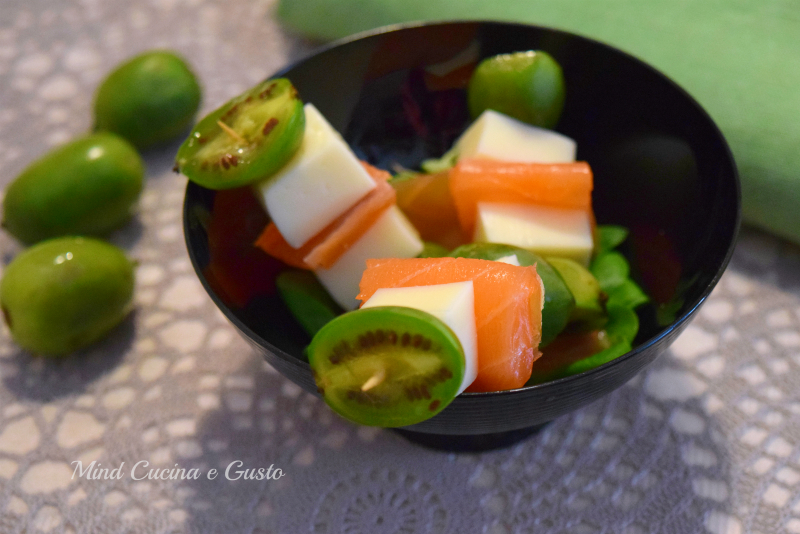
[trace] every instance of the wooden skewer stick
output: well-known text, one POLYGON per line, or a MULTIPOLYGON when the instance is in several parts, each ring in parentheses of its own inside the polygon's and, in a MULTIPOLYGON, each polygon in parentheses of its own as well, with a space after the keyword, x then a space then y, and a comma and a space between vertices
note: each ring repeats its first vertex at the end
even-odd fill
POLYGON ((229 126, 221 121, 222 120, 217 120, 217 124, 228 134, 235 139, 241 143, 246 144, 246 139, 244 138, 229 126))
POLYGON ((384 381, 386 377, 386 373, 385 369, 380 369, 364 383, 361 387, 361 391, 365 392, 375 387, 384 381))

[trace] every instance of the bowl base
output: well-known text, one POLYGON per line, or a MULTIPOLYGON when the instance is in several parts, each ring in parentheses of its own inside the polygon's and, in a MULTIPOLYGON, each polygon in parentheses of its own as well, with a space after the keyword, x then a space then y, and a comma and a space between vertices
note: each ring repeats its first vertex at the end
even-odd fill
POLYGON ((398 434, 411 442, 424 447, 442 451, 466 453, 489 451, 509 447, 539 432, 549 423, 545 423, 541 425, 510 431, 478 435, 452 435, 423 433, 402 429, 392 429, 398 434))

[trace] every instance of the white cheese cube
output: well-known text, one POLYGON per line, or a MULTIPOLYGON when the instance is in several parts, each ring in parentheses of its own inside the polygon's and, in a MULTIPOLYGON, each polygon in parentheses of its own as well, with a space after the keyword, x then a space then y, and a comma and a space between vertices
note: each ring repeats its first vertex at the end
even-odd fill
POLYGON ((278 173, 255 186, 257 194, 262 199, 266 209, 279 231, 292 247, 298 248, 362 198, 375 187, 375 183, 342 138, 312 104, 305 104, 305 135, 298 151, 278 173))
POLYGON ((455 283, 397 288, 380 288, 363 305, 361 309, 382 306, 401 306, 417 309, 428 313, 440 320, 452 330, 461 343, 465 359, 465 373, 457 394, 463 392, 474 380, 477 374, 477 339, 474 306, 474 292, 472 280, 455 283))
POLYGON ((554 131, 527 124, 492 110, 486 110, 479 117, 461 136, 455 143, 459 158, 480 157, 509 161, 533 163, 559 163, 575 161, 576 142, 570 138, 554 131))
POLYGON ((593 247, 592 224, 589 213, 584 210, 573 210, 531 205, 498 203, 478 203, 474 241, 509 244, 530 250, 544 256, 553 256, 570 258, 588 267, 593 247))
POLYGON ((515 253, 510 255, 504 256, 493 261, 496 261, 504 263, 515 266, 520 266, 519 261, 515 253))
POLYGON ((314 273, 336 302, 346 310, 355 309, 359 302, 355 299, 359 292, 359 285, 368 259, 395 258, 411 258, 416 256, 423 250, 423 244, 416 230, 396 206, 391 206, 363 236, 328 269, 319 269, 314 273))

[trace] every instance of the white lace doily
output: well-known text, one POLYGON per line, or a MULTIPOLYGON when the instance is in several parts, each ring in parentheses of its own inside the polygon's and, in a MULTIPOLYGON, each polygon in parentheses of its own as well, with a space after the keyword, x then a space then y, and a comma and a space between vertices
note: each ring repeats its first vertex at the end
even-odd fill
MULTIPOLYGON (((16 349, 5 330, 0 340, 0 533, 314 533, 652 533, 800 533, 800 249, 758 232, 745 229, 731 267, 695 321, 663 357, 626 386, 598 402, 550 424, 542 432, 508 449, 480 454, 450 454, 424 449, 389 431, 355 427, 333 415, 321 401, 301 391, 262 362, 217 311, 193 273, 185 251, 180 218, 185 179, 170 172, 175 146, 147 153, 148 179, 138 218, 113 238, 139 260, 135 313, 107 339, 81 355, 58 361, 35 359, 16 349), (198 480, 133 480, 131 467, 146 460, 151 468, 197 470, 198 480), (223 470, 237 460, 234 470, 279 468, 283 476, 276 480, 226 480, 223 470), (73 476, 74 461, 121 469, 121 479, 95 480, 73 476), (213 481, 206 476, 211 468, 220 471, 213 481)), ((0 10, 0 179, 7 184, 30 160, 90 127, 92 91, 106 72, 124 58, 151 47, 173 48, 188 57, 203 83, 206 111, 312 49, 309 44, 284 33, 273 20, 274 1, 174 0, 5 0, 0 10)), ((17 251, 17 246, 5 235, 0 238, 4 266, 17 251)))

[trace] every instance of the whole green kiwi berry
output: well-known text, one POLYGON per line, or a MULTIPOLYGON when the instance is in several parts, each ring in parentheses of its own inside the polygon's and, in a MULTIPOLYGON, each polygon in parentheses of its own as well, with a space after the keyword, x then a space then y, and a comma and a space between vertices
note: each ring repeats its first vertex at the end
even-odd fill
POLYGON ((108 243, 96 239, 77 237, 61 237, 39 243, 20 253, 7 267, 0 282, 0 301, 3 317, 15 342, 21 347, 33 353, 51 356, 65 355, 87 346, 98 340, 123 320, 131 308, 134 285, 134 267, 122 250, 108 243))
POLYGON ((193 122, 201 101, 201 89, 195 75, 184 60, 173 52, 162 50, 152 50, 139 55, 118 66, 100 85, 95 96, 94 107, 95 129, 112 131, 124 137, 140 149, 167 142, 184 134, 193 122))
POLYGON ((62 235, 104 235, 121 226, 130 218, 142 189, 145 169, 142 159, 134 147, 116 134, 103 132, 84 136, 53 150, 31 164, 7 187, 3 201, 4 212, 2 226, 19 240, 27 244, 62 235))
POLYGON ((483 60, 478 66, 471 77, 468 87, 468 104, 471 115, 476 119, 485 109, 491 109, 536 126, 552 129, 557 123, 563 109, 565 97, 565 84, 562 69, 553 57, 542 51, 526 51, 498 55, 483 60))

